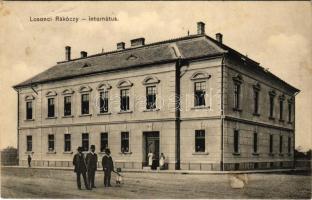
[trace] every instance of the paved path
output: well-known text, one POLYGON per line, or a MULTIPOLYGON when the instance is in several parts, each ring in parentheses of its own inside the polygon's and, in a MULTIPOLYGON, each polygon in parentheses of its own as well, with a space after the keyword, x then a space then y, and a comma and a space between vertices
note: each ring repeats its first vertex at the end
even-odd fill
POLYGON ((42 169, 8 168, 2 168, 1 173, 1 197, 8 198, 147 198, 151 199, 160 198, 247 198, 289 198, 293 199, 298 198, 303 198, 310 199, 311 195, 311 187, 310 176, 305 174, 248 174, 249 181, 244 189, 231 189, 229 182, 231 175, 227 174, 185 174, 163 173, 123 173, 124 177, 124 183, 121 187, 117 187, 103 188, 103 173, 96 174, 96 182, 97 188, 91 191, 85 190, 77 191, 75 180, 75 175, 72 171, 64 170, 42 169))

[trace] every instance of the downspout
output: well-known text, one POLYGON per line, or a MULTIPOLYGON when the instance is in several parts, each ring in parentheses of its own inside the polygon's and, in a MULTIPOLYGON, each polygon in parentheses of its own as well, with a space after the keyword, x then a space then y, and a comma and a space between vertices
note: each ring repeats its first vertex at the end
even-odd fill
POLYGON ((19 107, 20 98, 19 91, 20 90, 16 89, 17 93, 17 99, 18 97, 17 106, 17 162, 19 166, 19 118, 20 120, 19 111, 20 108, 19 107))
POLYGON ((224 98, 224 73, 223 75, 224 70, 225 54, 223 54, 221 64, 221 158, 220 165, 221 171, 224 171, 224 98))
POLYGON ((299 95, 299 91, 297 92, 295 92, 294 97, 294 110, 293 114, 294 112, 293 127, 293 153, 292 151, 293 155, 292 153, 293 157, 293 168, 297 167, 296 166, 295 156, 294 155, 296 146, 295 148, 295 136, 296 138, 295 132, 296 116, 295 112, 296 114, 296 100, 295 98, 298 93, 299 95))
POLYGON ((176 63, 176 71, 175 78, 176 76, 175 93, 175 122, 176 148, 176 164, 175 169, 178 170, 180 169, 180 122, 181 124, 180 115, 180 92, 180 71, 182 64, 182 60, 183 59, 179 58, 176 63))

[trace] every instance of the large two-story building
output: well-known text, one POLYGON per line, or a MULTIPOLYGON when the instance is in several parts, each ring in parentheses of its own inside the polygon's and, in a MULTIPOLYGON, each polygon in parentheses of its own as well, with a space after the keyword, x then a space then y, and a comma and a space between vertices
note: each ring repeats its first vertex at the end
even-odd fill
POLYGON ((83 50, 80 58, 71 59, 71 47, 65 47, 65 60, 43 72, 15 86, 18 96, 18 148, 20 165, 26 165, 28 153, 32 155, 34 166, 72 166, 72 158, 78 146, 82 146, 87 152, 91 144, 96 145, 96 151, 101 155, 105 148, 110 147, 116 167, 138 169, 147 165, 147 154, 151 151, 157 155, 164 153, 169 169, 198 170, 217 170, 287 168, 293 167, 295 136, 295 95, 300 91, 263 68, 258 63, 227 46, 222 41, 222 34, 216 33, 216 40, 205 34, 205 23, 197 22, 197 34, 145 45, 145 38, 131 39, 131 46, 126 47, 124 42, 117 43, 117 50, 88 56, 83 50))

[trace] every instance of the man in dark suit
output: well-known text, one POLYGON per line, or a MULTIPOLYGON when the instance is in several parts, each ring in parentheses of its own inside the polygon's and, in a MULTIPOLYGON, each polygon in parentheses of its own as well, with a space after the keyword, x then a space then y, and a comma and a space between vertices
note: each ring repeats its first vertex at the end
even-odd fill
POLYGON ((114 169, 113 161, 111 156, 110 155, 110 149, 106 148, 108 149, 105 149, 105 154, 102 159, 102 163, 104 174, 104 186, 107 187, 111 187, 110 181, 111 177, 111 171, 115 170, 114 169))
POLYGON ((97 165, 98 159, 97 154, 95 152, 95 145, 91 145, 90 150, 91 148, 91 152, 88 153, 86 157, 87 168, 88 174, 88 183, 91 189, 92 188, 96 188, 94 182, 95 177, 95 173, 97 169, 97 165))
POLYGON ((81 187, 81 175, 83 176, 85 187, 86 189, 90 189, 89 188, 87 181, 86 173, 87 169, 85 159, 83 154, 82 153, 82 147, 78 147, 78 153, 75 154, 73 159, 74 171, 76 173, 77 177, 77 186, 80 191, 81 187))

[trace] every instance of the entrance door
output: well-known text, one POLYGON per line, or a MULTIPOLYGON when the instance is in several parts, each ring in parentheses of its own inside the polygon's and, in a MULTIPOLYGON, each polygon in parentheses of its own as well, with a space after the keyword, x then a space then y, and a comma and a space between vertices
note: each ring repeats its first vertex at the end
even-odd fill
POLYGON ((159 163, 159 132, 144 132, 143 134, 145 138, 145 162, 145 166, 148 166, 148 159, 149 161, 148 155, 151 151, 153 153, 155 157, 154 159, 155 159, 158 167, 159 163))

